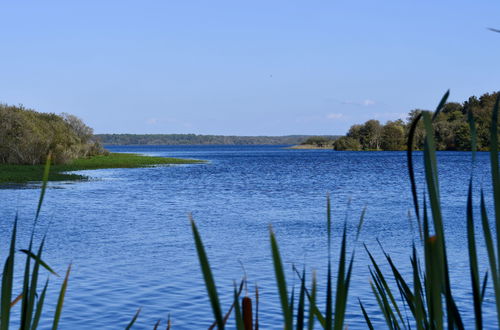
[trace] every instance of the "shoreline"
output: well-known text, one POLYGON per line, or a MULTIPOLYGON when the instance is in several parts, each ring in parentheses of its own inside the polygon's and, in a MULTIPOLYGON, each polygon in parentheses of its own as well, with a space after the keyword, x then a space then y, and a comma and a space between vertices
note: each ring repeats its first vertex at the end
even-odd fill
POLYGON ((305 150, 334 150, 332 145, 322 147, 314 145, 294 145, 292 146, 283 148, 286 149, 305 150))
MULTIPOLYGON (((67 164, 55 165, 51 165, 48 181, 85 181, 91 178, 86 175, 74 174, 69 172, 85 170, 89 170, 119 168, 136 168, 149 167, 157 165, 172 165, 205 163, 205 161, 192 159, 169 158, 163 157, 149 156, 132 153, 111 153, 108 155, 102 155, 77 159, 67 164)), ((0 184, 24 184, 32 182, 41 182, 43 175, 44 165, 22 165, 0 164, 0 184)))

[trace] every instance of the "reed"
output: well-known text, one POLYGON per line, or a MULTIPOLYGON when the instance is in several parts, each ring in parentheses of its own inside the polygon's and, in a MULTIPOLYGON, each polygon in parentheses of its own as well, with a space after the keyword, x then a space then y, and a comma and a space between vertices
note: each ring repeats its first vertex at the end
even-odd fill
MULTIPOLYGON (((466 329, 452 290, 442 212, 438 171, 433 128, 433 121, 446 103, 450 92, 446 92, 433 113, 424 111, 416 117, 410 128, 407 144, 407 158, 414 208, 423 256, 419 256, 415 241, 409 255, 413 275, 406 279, 388 253, 382 249, 385 261, 390 269, 389 275, 383 273, 381 262, 375 259, 369 247, 365 246, 365 250, 371 262, 370 273, 370 288, 389 329, 466 329), (425 188, 423 198, 419 199, 413 164, 413 139, 418 122, 422 121, 426 133, 424 147, 425 188)), ((316 279, 314 275, 310 289, 306 287, 306 272, 294 269, 301 282, 298 303, 294 307, 294 289, 290 296, 277 240, 271 225, 269 229, 271 251, 280 303, 284 329, 302 329, 306 326, 311 330, 318 323, 324 329, 344 329, 345 313, 355 253, 354 248, 348 257, 346 226, 344 226, 339 257, 337 263, 337 282, 333 291, 331 252, 331 214, 330 199, 327 195, 327 230, 328 250, 325 309, 322 313, 316 304, 316 279), (306 304, 309 310, 306 314, 306 304)), ((500 99, 497 99, 492 113, 490 154, 494 202, 496 235, 492 234, 487 214, 484 193, 481 189, 480 204, 482 232, 487 251, 491 276, 487 272, 481 276, 479 269, 473 205, 473 172, 476 153, 476 128, 472 112, 468 110, 468 120, 470 129, 472 154, 471 160, 472 166, 469 183, 465 216, 467 235, 470 276, 475 329, 483 329, 482 305, 490 276, 492 281, 496 302, 498 321, 500 325, 500 237, 500 174, 498 168, 498 115, 500 99)), ((194 221, 192 227, 202 270, 216 319, 219 312, 218 298, 205 251, 194 221)), ((251 323, 243 322, 236 287, 234 293, 235 322, 238 329, 252 329, 251 323)), ((368 329, 374 329, 372 320, 361 299, 357 299, 368 329)), ((362 227, 365 210, 363 210, 358 227, 355 243, 362 227)), ((227 318, 218 324, 220 330, 226 326, 227 318)), ((258 324, 252 325, 258 330, 258 324)))
MULTIPOLYGON (((395 293, 402 297, 401 302, 394 299, 394 294, 387 282, 387 278, 380 269, 379 264, 372 256, 368 247, 366 250, 370 257, 372 265, 370 273, 373 293, 379 305, 381 314, 384 316, 388 329, 444 329, 463 329, 473 326, 464 324, 462 314, 457 307, 450 282, 450 275, 447 256, 446 239, 442 217, 437 165, 432 122, 437 116, 445 103, 449 93, 447 91, 434 113, 424 112, 415 119, 411 127, 408 142, 407 157, 415 211, 419 226, 423 256, 418 256, 415 242, 412 249, 411 258, 413 277, 404 279, 388 253, 384 251, 385 259, 389 265, 397 288, 395 293), (424 196, 419 204, 413 166, 412 149, 413 135, 416 125, 422 119, 426 134, 424 148, 424 163, 426 183, 424 196), (403 318, 401 310, 410 315, 408 319, 403 318)), ((473 308, 475 329, 482 329, 484 325, 482 307, 488 280, 488 271, 482 277, 479 271, 473 202, 473 186, 474 166, 476 155, 476 128, 473 114, 469 109, 468 116, 471 138, 471 161, 472 165, 468 188, 465 217, 467 234, 467 249, 469 258, 470 290, 472 292, 470 304, 473 308)), ((485 242, 496 301, 497 317, 500 325, 500 293, 499 264, 500 240, 497 235, 493 238, 488 219, 483 190, 481 190, 480 204, 482 231, 485 242)), ((498 168, 498 131, 497 133, 499 100, 497 98, 492 114, 490 136, 490 153, 496 229, 498 235, 500 227, 500 182, 498 168)), ((373 329, 370 317, 360 301, 360 305, 368 327, 373 329)))
MULTIPOLYGON (((20 302, 21 306, 19 321, 19 329, 37 329, 41 318, 46 296, 49 280, 47 280, 40 291, 38 281, 42 268, 55 276, 59 276, 42 258, 45 239, 44 235, 37 250, 34 247, 34 237, 45 194, 50 168, 50 153, 44 169, 41 192, 35 216, 28 249, 23 249, 17 250, 16 242, 17 234, 17 215, 14 222, 10 244, 9 253, 5 262, 2 277, 2 284, 0 302, 0 330, 8 329, 10 325, 14 322, 11 318, 13 308, 20 302), (13 295, 13 284, 15 273, 14 267, 16 255, 18 252, 22 253, 26 259, 24 269, 22 290, 19 294, 13 295)), ((58 298, 55 312, 52 324, 52 329, 57 329, 62 312, 65 294, 68 283, 71 268, 71 264, 67 270, 58 298)))

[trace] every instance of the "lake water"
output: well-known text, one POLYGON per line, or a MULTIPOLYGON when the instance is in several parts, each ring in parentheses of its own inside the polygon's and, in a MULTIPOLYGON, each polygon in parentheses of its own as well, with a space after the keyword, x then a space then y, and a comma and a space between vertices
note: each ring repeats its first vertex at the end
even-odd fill
MULTIPOLYGON (((69 263, 73 265, 61 322, 61 329, 111 329, 124 328, 138 308, 143 308, 135 327, 150 329, 159 318, 164 325, 169 312, 175 329, 207 328, 213 319, 198 262, 188 218, 190 212, 198 224, 213 270, 224 311, 228 309, 232 299, 234 280, 239 281, 243 275, 241 264, 245 267, 249 281, 249 294, 253 295, 255 283, 260 287, 260 321, 262 329, 282 329, 279 303, 270 251, 268 225, 273 224, 284 261, 289 286, 300 285, 292 270, 292 263, 301 269, 305 264, 309 280, 312 268, 317 271, 320 288, 324 288, 327 258, 326 235, 326 194, 331 192, 333 211, 333 265, 338 260, 342 224, 347 219, 349 240, 353 242, 358 219, 363 208, 367 207, 366 220, 358 243, 348 247, 357 249, 346 322, 350 329, 364 329, 365 325, 356 299, 361 297, 378 328, 385 326, 369 287, 368 258, 362 247, 365 242, 383 264, 377 238, 406 275, 410 274, 409 262, 412 240, 419 240, 408 219, 412 204, 404 152, 337 152, 326 150, 290 150, 275 146, 116 146, 108 148, 114 152, 134 152, 157 156, 192 158, 206 160, 207 164, 82 171, 93 178, 91 182, 51 183, 47 192, 37 235, 48 233, 44 259, 62 275, 69 263)), ((440 152, 439 158, 442 199, 454 293, 467 325, 474 326, 466 244, 465 210, 467 185, 471 167, 470 152, 440 152)), ((15 213, 20 212, 20 247, 26 246, 39 194, 39 189, 0 189, 2 205, 0 226, 5 236, 1 243, 3 261, 7 246, 6 235, 10 233, 15 213)), ((475 174, 475 196, 482 185, 486 191, 487 203, 491 212, 491 191, 488 154, 479 152, 475 174)), ((497 328, 493 297, 490 289, 484 303, 484 315, 488 328, 497 328)), ((423 194, 422 155, 417 152, 415 161, 420 194, 423 194)), ((61 280, 50 275, 50 300, 54 302, 61 280)), ((483 243, 479 242, 482 274, 487 269, 483 243)), ((48 305, 45 316, 52 318, 54 303, 48 305)), ((49 327, 49 322, 44 320, 43 327, 49 327)))

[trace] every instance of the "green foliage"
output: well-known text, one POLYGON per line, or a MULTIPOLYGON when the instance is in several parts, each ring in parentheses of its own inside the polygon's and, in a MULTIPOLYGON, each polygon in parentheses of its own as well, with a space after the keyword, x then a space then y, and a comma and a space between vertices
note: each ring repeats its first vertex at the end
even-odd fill
MULTIPOLYGON (((302 143, 311 136, 305 135, 273 136, 233 136, 211 135, 185 134, 96 134, 95 137, 105 145, 297 145, 302 143)), ((339 136, 326 136, 325 138, 334 139, 339 136)))
POLYGON ((11 106, 0 104, 0 163, 7 164, 26 164, 30 165, 43 164, 47 155, 51 152, 53 164, 63 164, 77 158, 91 156, 106 153, 98 141, 94 139, 92 129, 87 126, 77 117, 69 114, 58 115, 51 113, 41 113, 19 106, 11 106))
POLYGON ((335 150, 344 151, 348 151, 346 150, 353 151, 357 151, 361 150, 361 146, 360 142, 356 139, 348 136, 345 136, 335 140, 334 144, 334 148, 335 150))
MULTIPOLYGON (((183 159, 159 157, 146 156, 138 154, 118 153, 110 153, 112 154, 94 156, 87 158, 82 158, 76 159, 66 164, 56 165, 51 166, 48 181, 85 180, 89 178, 80 174, 66 173, 72 171, 100 169, 113 168, 132 168, 145 167, 166 164, 181 164, 200 163, 201 161, 189 159, 183 159)), ((20 165, 0 164, 0 183, 22 183, 34 181, 39 181, 43 175, 44 165, 20 165)))
MULTIPOLYGON (((477 132, 477 150, 488 150, 490 143, 490 136, 491 116, 496 97, 500 95, 500 91, 492 94, 487 93, 478 98, 473 96, 461 104, 453 102, 445 103, 440 111, 433 120, 432 125, 436 150, 471 150, 471 138, 467 115, 468 111, 474 115, 477 132)), ((361 125, 357 124, 350 127, 345 139, 339 138, 335 145, 335 150, 405 150, 405 141, 408 136, 411 124, 424 110, 416 109, 409 112, 406 124, 403 120, 389 121, 384 125, 375 120, 370 120, 361 125)), ((425 127, 422 121, 416 121, 412 142, 417 149, 424 150, 425 127)))
MULTIPOLYGON (((379 304, 380 309, 389 329, 442 329, 446 326, 450 329, 464 329, 462 314, 457 308, 450 281, 444 225, 441 209, 441 200, 436 156, 437 136, 435 122, 441 120, 445 116, 466 117, 469 125, 469 146, 472 151, 472 162, 466 206, 467 250, 469 258, 470 289, 471 295, 470 305, 473 310, 473 318, 476 330, 484 327, 482 306, 488 278, 487 273, 481 278, 479 267, 476 239, 476 226, 474 217, 473 180, 475 155, 479 140, 476 122, 477 117, 471 106, 466 113, 459 113, 457 104, 445 105, 442 101, 433 114, 427 111, 417 113, 411 120, 408 145, 408 162, 416 215, 419 225, 419 230, 424 253, 422 261, 418 258, 415 245, 413 246, 411 260, 413 275, 410 279, 405 279, 387 252, 383 252, 390 267, 400 299, 396 299, 386 277, 368 249, 373 269, 371 273, 373 293, 379 304), (422 213, 416 193, 416 185, 414 177, 412 159, 413 140, 418 123, 423 118, 424 140, 424 164, 427 196, 424 195, 422 213), (413 290, 408 284, 413 282, 413 290), (406 316, 404 320, 402 310, 406 316)), ((500 237, 491 233, 483 192, 481 192, 480 205, 483 236, 485 242, 496 301, 497 316, 500 324, 500 281, 498 267, 500 263, 500 237)), ((500 227, 500 182, 498 168, 498 113, 500 94, 490 110, 490 152, 496 226, 497 234, 500 227)), ((369 315, 360 301, 360 306, 368 327, 373 328, 369 315)))
POLYGON ((314 137, 310 137, 303 142, 302 145, 313 145, 319 147, 325 147, 330 146, 333 144, 333 140, 330 138, 322 136, 312 136, 314 137))

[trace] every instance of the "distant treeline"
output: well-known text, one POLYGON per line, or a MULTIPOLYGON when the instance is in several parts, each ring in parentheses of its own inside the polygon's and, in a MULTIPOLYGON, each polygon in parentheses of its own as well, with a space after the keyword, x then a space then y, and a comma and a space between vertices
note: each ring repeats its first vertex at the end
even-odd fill
MULTIPOLYGON (((470 150, 470 131, 466 112, 471 111, 475 120, 477 132, 478 150, 487 150, 490 142, 489 135, 492 111, 497 97, 500 92, 490 94, 486 93, 478 98, 473 96, 463 103, 447 103, 434 121, 436 148, 440 150, 470 150)), ((351 126, 346 136, 337 139, 333 144, 335 150, 404 150, 410 124, 422 110, 417 109, 410 111, 406 121, 401 120, 389 121, 383 126, 378 120, 369 120, 363 124, 351 126)), ((424 133, 423 123, 421 121, 417 127, 415 137, 415 144, 418 149, 423 149, 424 133)))
POLYGON ((45 163, 49 151, 52 155, 52 162, 58 164, 66 163, 76 158, 86 157, 106 153, 101 145, 93 136, 93 130, 74 115, 64 113, 60 115, 49 113, 40 113, 22 106, 11 106, 0 103, 0 163, 9 164, 27 164, 32 165, 45 163))
MULTIPOLYGON (((211 135, 181 134, 97 134, 94 136, 104 144, 111 145, 293 145, 302 143, 310 136, 304 135, 274 136, 233 136, 211 135)), ((335 136, 328 136, 328 138, 335 138, 335 136)))

